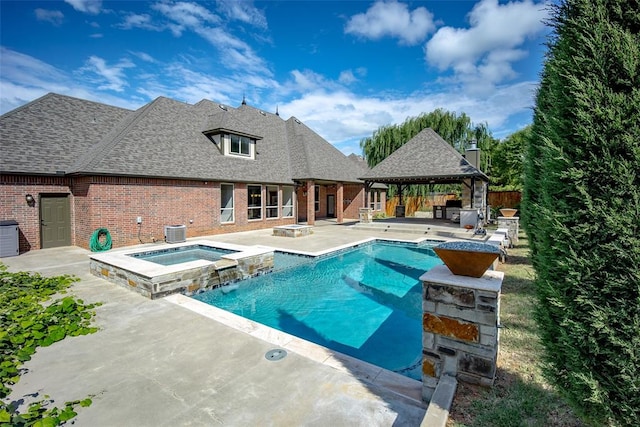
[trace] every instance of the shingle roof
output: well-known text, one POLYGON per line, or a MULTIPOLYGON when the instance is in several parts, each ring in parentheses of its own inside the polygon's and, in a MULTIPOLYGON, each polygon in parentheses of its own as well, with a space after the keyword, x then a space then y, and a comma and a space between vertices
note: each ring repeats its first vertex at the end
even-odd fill
POLYGON ((58 171, 68 171, 73 163, 100 140, 113 126, 132 113, 130 110, 66 96, 51 93, 0 116, 0 173, 54 174, 58 171))
POLYGON ((362 172, 354 167, 347 157, 321 137, 295 118, 285 121, 277 115, 264 112, 244 104, 237 108, 226 106, 222 110, 218 104, 205 100, 192 105, 161 97, 135 111, 128 110, 54 94, 50 94, 0 117, 1 151, 0 172, 30 174, 34 173, 53 174, 57 171, 64 171, 68 174, 136 176, 244 182, 285 183, 306 179, 351 182, 362 182, 357 178, 362 172), (219 149, 203 132, 215 130, 234 130, 242 134, 258 136, 255 160, 224 156, 219 149))
POLYGON ((431 128, 426 128, 419 133, 374 167, 367 174, 361 175, 361 179, 371 181, 386 183, 454 183, 464 179, 473 177, 488 181, 488 177, 472 165, 458 152, 431 128))
POLYGON ((291 117, 287 122, 287 133, 289 137, 289 151, 291 159, 292 176, 296 180, 304 180, 308 179, 350 182, 361 182, 358 177, 362 172, 354 166, 350 160, 336 148, 330 144, 295 117, 291 117))
MULTIPOLYGON (((355 164, 360 170, 359 176, 365 175, 369 173, 370 169, 365 159, 361 156, 360 156, 353 153, 346 157, 355 164)), ((386 189, 387 187, 386 185, 378 183, 373 183, 371 188, 380 189, 386 189)))

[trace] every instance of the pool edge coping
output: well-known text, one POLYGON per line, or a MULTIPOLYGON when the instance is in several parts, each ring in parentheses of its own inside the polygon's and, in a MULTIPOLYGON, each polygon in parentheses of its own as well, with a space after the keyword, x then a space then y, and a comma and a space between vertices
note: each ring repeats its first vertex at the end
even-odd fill
POLYGON ((426 408, 428 404, 422 400, 422 382, 405 376, 317 344, 259 323, 184 295, 176 293, 162 298, 166 301, 184 308, 251 336, 280 347, 313 361, 348 374, 359 380, 383 389, 412 401, 426 408))

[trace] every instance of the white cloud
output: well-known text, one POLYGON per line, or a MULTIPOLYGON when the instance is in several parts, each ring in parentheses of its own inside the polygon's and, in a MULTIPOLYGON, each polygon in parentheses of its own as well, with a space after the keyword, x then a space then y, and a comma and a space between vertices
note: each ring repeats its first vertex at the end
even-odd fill
POLYGON ((357 79, 354 74, 352 70, 345 70, 340 73, 340 74, 338 79, 340 83, 348 85, 357 81, 357 79))
POLYGON ((394 0, 390 1, 381 0, 375 3, 364 13, 354 15, 347 23, 345 27, 345 33, 376 40, 387 36, 397 38, 404 44, 412 45, 422 42, 428 34, 434 31, 436 27, 432 13, 422 6, 410 11, 407 5, 394 0))
POLYGON ((104 59, 96 56, 90 56, 84 67, 81 68, 80 72, 86 75, 91 75, 95 74, 98 77, 88 77, 98 84, 97 90, 109 90, 118 92, 122 92, 126 86, 129 86, 125 74, 125 69, 134 67, 134 64, 130 61, 126 59, 122 60, 117 64, 109 66, 104 59))
POLYGON ((408 118, 433 111, 438 108, 454 112, 467 114, 475 124, 486 123, 494 134, 510 134, 514 129, 507 128, 511 118, 530 114, 538 82, 530 81, 497 87, 489 96, 479 96, 469 92, 461 91, 459 85, 449 85, 437 92, 424 92, 418 91, 410 95, 396 94, 360 95, 340 87, 337 83, 328 81, 321 76, 310 71, 302 72, 298 71, 292 74, 292 80, 288 85, 288 90, 296 89, 295 96, 289 96, 289 102, 279 102, 281 116, 294 115, 326 139, 347 154, 352 153, 361 154, 359 142, 362 138, 371 136, 379 127, 402 122, 408 118))
POLYGON ((202 28, 207 23, 216 23, 220 22, 220 18, 207 9, 196 3, 178 2, 174 3, 157 3, 152 6, 153 9, 158 11, 176 23, 173 28, 174 34, 180 35, 185 28, 195 30, 202 28))
POLYGON ((470 88, 478 90, 481 86, 490 87, 517 76, 511 65, 526 56, 527 52, 520 48, 527 40, 540 35, 545 29, 544 20, 549 16, 545 3, 536 3, 531 0, 501 4, 496 0, 482 0, 474 6, 468 16, 470 28, 441 27, 425 45, 426 62, 442 71, 449 69, 453 70, 457 80, 468 83, 470 88))
POLYGON ((144 52, 137 52, 131 51, 129 52, 145 62, 152 63, 156 63, 157 61, 150 55, 144 52))
POLYGON ((151 16, 147 14, 137 14, 133 13, 129 14, 125 17, 123 22, 117 25, 120 28, 128 30, 134 28, 140 28, 148 30, 156 31, 160 31, 164 30, 164 27, 153 24, 152 21, 151 16))
POLYGON ((64 18, 64 14, 60 11, 56 10, 49 10, 38 8, 34 10, 37 21, 42 21, 49 22, 56 26, 58 26, 62 24, 64 18))
POLYGON ((96 91, 96 86, 88 82, 84 82, 76 77, 33 57, 0 46, 0 61, 2 72, 2 79, 0 79, 0 114, 3 114, 50 92, 62 94, 132 109, 138 108, 142 103, 138 100, 133 100, 110 95, 104 92, 96 91))
POLYGON ((344 70, 339 74, 338 82, 345 85, 349 85, 358 81, 362 77, 366 76, 367 72, 366 68, 360 67, 355 70, 344 70))
POLYGON ((224 0, 218 0, 217 3, 219 10, 229 18, 233 20, 244 22, 259 28, 265 29, 268 27, 266 18, 263 12, 255 7, 252 1, 224 0))
POLYGON ((102 0, 65 0, 65 2, 69 4, 76 10, 81 12, 95 15, 100 13, 102 8, 102 0))
MULTIPOLYGON (((125 28, 136 27, 155 30, 161 30, 167 28, 177 37, 181 36, 187 30, 194 32, 220 51, 220 56, 224 58, 224 67, 233 70, 242 70, 271 75, 264 60, 256 54, 249 44, 236 37, 225 27, 220 17, 199 4, 186 2, 170 2, 166 3, 155 3, 151 8, 160 13, 172 22, 160 25, 152 23, 150 15, 143 15, 129 16, 121 26, 125 28)), ((247 13, 250 9, 246 7, 227 5, 225 9, 228 12, 241 10, 247 13)))

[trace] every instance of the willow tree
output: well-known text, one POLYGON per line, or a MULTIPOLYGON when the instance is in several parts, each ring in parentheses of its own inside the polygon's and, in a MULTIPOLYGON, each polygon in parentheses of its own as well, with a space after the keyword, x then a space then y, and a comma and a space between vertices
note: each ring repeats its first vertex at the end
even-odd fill
MULTIPOLYGON (((425 128, 431 128, 462 154, 469 147, 472 141, 476 141, 482 152, 481 166, 485 174, 489 169, 491 154, 497 143, 484 123, 475 125, 465 113, 458 114, 441 109, 436 109, 435 111, 408 118, 403 123, 379 127, 371 137, 363 138, 359 143, 369 167, 373 167, 379 163, 425 128)), ((410 186, 407 190, 406 195, 425 195, 428 191, 426 186, 410 186)), ((395 195, 394 187, 390 187, 389 196, 395 195)))
POLYGON ((523 211, 524 226, 529 236, 539 302, 536 315, 545 349, 545 375, 584 418, 595 425, 636 425, 640 419, 640 7, 636 0, 563 0, 550 8, 552 33, 537 95, 532 134, 528 141, 525 168, 523 211))

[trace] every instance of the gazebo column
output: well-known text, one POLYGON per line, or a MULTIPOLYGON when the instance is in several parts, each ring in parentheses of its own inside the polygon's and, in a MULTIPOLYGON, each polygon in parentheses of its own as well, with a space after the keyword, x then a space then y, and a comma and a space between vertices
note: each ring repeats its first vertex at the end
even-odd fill
POLYGON ((307 202, 307 225, 315 225, 315 186, 313 180, 309 180, 306 182, 307 202))
POLYGON ((337 223, 344 223, 344 187, 342 182, 338 182, 336 192, 336 200, 337 208, 336 206, 337 214, 337 223))

